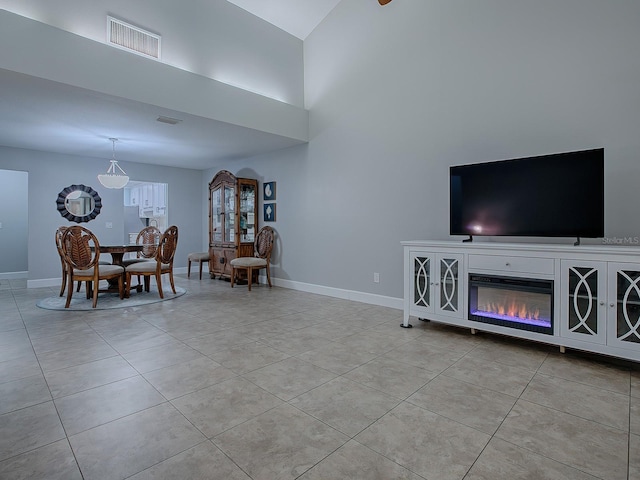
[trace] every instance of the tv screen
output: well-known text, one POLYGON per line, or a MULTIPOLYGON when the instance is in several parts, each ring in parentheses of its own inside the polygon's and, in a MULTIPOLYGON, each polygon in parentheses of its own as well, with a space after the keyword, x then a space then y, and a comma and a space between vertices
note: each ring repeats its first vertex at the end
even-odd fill
POLYGON ((604 149, 589 150, 450 167, 450 235, 570 237, 596 238, 604 236, 604 149))

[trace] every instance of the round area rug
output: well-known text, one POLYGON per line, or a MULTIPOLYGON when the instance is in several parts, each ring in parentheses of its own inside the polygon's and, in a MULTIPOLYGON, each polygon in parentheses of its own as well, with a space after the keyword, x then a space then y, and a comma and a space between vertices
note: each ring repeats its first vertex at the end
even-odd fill
POLYGON ((132 292, 130 298, 120 299, 118 293, 99 294, 96 308, 92 309, 92 299, 87 299, 84 291, 74 293, 69 309, 64 308, 66 301, 66 295, 62 297, 50 297, 40 300, 35 304, 42 309, 57 310, 78 311, 87 310, 97 310, 121 308, 129 308, 158 302, 171 300, 186 294, 186 289, 176 286, 176 293, 175 295, 168 286, 168 290, 163 288, 164 299, 161 299, 157 291, 152 288, 150 292, 132 292))

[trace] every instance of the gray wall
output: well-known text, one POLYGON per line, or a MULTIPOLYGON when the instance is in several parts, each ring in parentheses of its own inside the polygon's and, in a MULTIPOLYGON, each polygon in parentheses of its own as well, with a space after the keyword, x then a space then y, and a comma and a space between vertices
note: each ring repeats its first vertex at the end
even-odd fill
MULTIPOLYGON (((93 221, 81 224, 94 232, 101 243, 122 244, 124 223, 123 190, 112 190, 102 187, 95 176, 105 170, 108 161, 28 150, 0 147, 0 169, 28 171, 28 231, 28 272, 29 286, 47 285, 59 278, 60 272, 59 258, 55 249, 54 234, 58 226, 73 224, 62 217, 56 209, 57 194, 70 184, 82 184, 93 187, 102 198, 102 211, 93 221), (113 229, 106 228, 107 221, 113 224, 113 229)), ((129 163, 121 162, 132 180, 168 183, 169 223, 179 226, 179 239, 175 262, 175 268, 185 267, 187 254, 192 251, 200 251, 203 226, 201 219, 203 209, 200 190, 202 171, 129 163)))
MULTIPOLYGON (((0 68, 105 94, 254 129, 306 141, 308 136, 308 112, 302 108, 163 63, 108 46, 103 42, 97 42, 5 10, 0 10, 0 44, 19 45, 20 48, 0 49, 0 68)), ((298 50, 288 53, 290 58, 277 48, 278 42, 272 42, 268 34, 262 37, 264 44, 274 44, 274 58, 285 60, 302 69, 302 57, 298 50)), ((268 78, 269 72, 277 62, 265 61, 263 74, 268 78)), ((284 84, 280 87, 287 93, 294 90, 297 83, 291 85, 284 84)), ((94 18, 105 18, 98 12, 94 12, 94 18)))
MULTIPOLYGON (((640 41, 640 1, 616 0, 614 4, 593 0, 477 0, 398 0, 382 8, 368 0, 344 0, 304 42, 305 106, 310 112, 310 144, 267 155, 217 165, 202 173, 156 168, 137 171, 139 166, 123 164, 133 179, 144 179, 136 173, 154 173, 143 180, 168 181, 172 221, 177 218, 189 231, 193 249, 201 250, 207 242, 207 183, 220 168, 277 183, 277 220, 273 225, 279 233, 273 276, 291 281, 398 298, 402 297, 402 240, 448 238, 448 169, 450 165, 599 147, 606 148, 606 235, 622 237, 640 235, 640 218, 635 199, 635 186, 639 184, 640 120, 640 58, 635 50, 640 41), (380 272, 380 284, 373 283, 373 272, 380 272)), ((0 168, 29 170, 29 278, 42 278, 57 273, 51 235, 60 221, 52 205, 58 191, 72 181, 96 185, 95 174, 105 166, 97 161, 3 149, 0 154, 0 168), (12 165, 5 164, 8 152, 12 165)), ((105 236, 104 221, 118 218, 110 206, 93 222, 105 236)), ((189 252, 182 234, 180 260, 189 252)), ((116 202, 101 190, 109 206, 116 202)))
POLYGON ((640 236, 640 218, 634 186, 640 184, 640 134, 640 56, 636 53, 640 40, 640 2, 633 0, 605 2, 598 0, 447 0, 398 0, 382 8, 367 0, 343 0, 326 20, 304 41, 306 106, 310 112, 310 142, 306 146, 226 165, 229 170, 255 169, 260 179, 277 181, 278 230, 281 242, 281 264, 276 275, 302 282, 402 298, 402 240, 448 239, 448 167, 453 165, 600 147, 605 147, 606 177, 606 236, 640 236), (380 284, 373 283, 373 272, 380 272, 380 284))
POLYGON ((2 7, 6 10, 103 43, 106 37, 106 18, 110 15, 162 36, 162 62, 205 77, 214 79, 262 94, 296 106, 303 106, 303 82, 302 41, 288 34, 269 23, 224 0, 188 0, 182 3, 171 0, 111 0, 107 2, 80 0, 28 0, 2 0, 2 7))
POLYGON ((2 253, 0 257, 0 276, 12 277, 24 275, 28 268, 27 240, 28 236, 28 173, 23 171, 0 170, 0 221, 1 225, 0 232, 0 249, 2 253))

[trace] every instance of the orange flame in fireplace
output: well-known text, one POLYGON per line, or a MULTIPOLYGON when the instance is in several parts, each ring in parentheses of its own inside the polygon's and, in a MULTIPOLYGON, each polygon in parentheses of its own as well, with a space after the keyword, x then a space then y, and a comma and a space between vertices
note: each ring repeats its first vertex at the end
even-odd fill
POLYGON ((509 302, 501 303, 493 302, 483 305, 479 305, 479 310, 490 313, 498 314, 503 316, 507 316, 515 318, 528 319, 533 319, 538 320, 540 315, 539 309, 529 309, 525 303, 512 300, 509 302))

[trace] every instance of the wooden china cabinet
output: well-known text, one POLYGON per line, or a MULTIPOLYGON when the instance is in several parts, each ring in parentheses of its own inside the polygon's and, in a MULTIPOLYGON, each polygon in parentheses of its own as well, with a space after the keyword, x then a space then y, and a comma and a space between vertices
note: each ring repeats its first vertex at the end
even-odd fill
POLYGON ((211 278, 219 277, 228 279, 231 275, 230 260, 239 257, 254 256, 254 242, 257 231, 257 214, 258 190, 257 179, 238 178, 228 171, 222 170, 215 175, 209 185, 209 270, 211 278))

